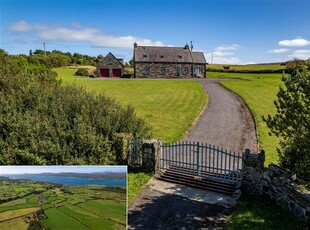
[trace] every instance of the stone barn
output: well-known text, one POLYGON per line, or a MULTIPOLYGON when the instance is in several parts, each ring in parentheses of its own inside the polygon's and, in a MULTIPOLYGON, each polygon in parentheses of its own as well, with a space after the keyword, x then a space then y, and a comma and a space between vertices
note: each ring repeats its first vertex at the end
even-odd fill
POLYGON ((119 59, 114 56, 110 51, 101 61, 100 60, 97 66, 97 77, 107 77, 105 78, 114 77, 122 77, 124 73, 124 66, 123 59, 119 59))

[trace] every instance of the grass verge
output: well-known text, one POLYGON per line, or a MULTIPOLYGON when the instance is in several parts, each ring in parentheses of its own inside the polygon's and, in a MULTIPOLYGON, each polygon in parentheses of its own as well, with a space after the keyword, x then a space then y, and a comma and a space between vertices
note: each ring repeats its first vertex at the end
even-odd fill
POLYGON ((309 226, 307 227, 306 223, 299 221, 289 213, 285 210, 280 207, 273 201, 264 197, 259 197, 247 196, 243 195, 239 200, 236 209, 230 217, 227 224, 227 230, 235 230, 239 229, 246 230, 270 230, 279 229, 283 230, 304 229, 309 229, 309 226))
POLYGON ((130 204, 134 199, 142 190, 146 184, 151 178, 154 175, 151 173, 145 172, 130 168, 129 170, 128 177, 128 204, 130 204))

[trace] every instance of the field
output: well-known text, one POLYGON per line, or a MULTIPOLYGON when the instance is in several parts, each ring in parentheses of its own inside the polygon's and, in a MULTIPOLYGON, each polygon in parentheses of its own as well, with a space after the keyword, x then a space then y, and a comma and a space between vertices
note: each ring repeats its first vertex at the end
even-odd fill
POLYGON ((42 182, 37 182, 29 180, 16 180, 0 179, 0 184, 4 191, 15 190, 27 190, 31 193, 20 199, 18 195, 9 197, 14 200, 7 201, 5 192, 0 197, 0 229, 27 229, 31 227, 34 229, 42 229, 41 225, 46 229, 126 229, 126 189, 121 187, 109 187, 97 185, 83 186, 64 186, 42 182), (35 216, 40 220, 37 223, 35 216), (39 187, 40 191, 36 191, 39 187), (39 203, 43 203, 41 207, 39 203))
POLYGON ((104 91, 109 96, 113 97, 123 105, 131 105, 135 108, 137 115, 143 118, 152 128, 154 138, 162 138, 165 143, 173 142, 182 138, 187 130, 202 110, 206 103, 207 99, 203 89, 199 83, 193 81, 183 80, 137 80, 133 79, 127 80, 108 80, 77 78, 74 75, 75 70, 71 69, 55 69, 60 79, 67 84, 76 84, 96 93, 104 91))
POLYGON ((216 71, 233 72, 241 72, 245 73, 254 72, 263 72, 270 73, 272 72, 283 73, 281 72, 285 69, 285 65, 275 64, 259 64, 239 65, 232 65, 214 64, 211 64, 207 65, 207 71, 211 71, 216 72, 216 71), (225 69, 224 67, 228 68, 230 69, 225 69))

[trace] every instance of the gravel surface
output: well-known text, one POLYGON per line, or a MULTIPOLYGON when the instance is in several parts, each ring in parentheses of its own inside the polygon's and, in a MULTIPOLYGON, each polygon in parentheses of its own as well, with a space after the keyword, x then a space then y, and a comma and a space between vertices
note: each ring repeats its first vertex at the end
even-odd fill
POLYGON ((185 139, 188 140, 197 141, 214 145, 236 152, 244 152, 245 148, 249 148, 253 152, 258 152, 255 125, 251 113, 243 101, 236 95, 219 84, 217 79, 198 79, 208 95, 208 104, 204 111, 196 122, 192 129, 189 130, 185 139))
POLYGON ((192 201, 188 199, 178 196, 161 193, 157 191, 145 188, 142 192, 129 207, 128 220, 128 229, 145 230, 166 230, 171 229, 175 230, 180 229, 225 229, 225 223, 229 214, 229 210, 217 205, 210 205, 200 202, 192 201))

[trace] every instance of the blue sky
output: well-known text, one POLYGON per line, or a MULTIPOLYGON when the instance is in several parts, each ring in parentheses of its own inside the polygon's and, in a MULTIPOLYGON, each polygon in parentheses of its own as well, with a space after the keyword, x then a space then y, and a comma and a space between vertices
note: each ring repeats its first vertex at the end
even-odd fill
POLYGON ((213 53, 213 63, 237 64, 279 62, 295 58, 305 59, 310 57, 310 31, 309 27, 310 17, 310 0, 151 0, 147 1, 136 0, 14 0, 0 0, 0 47, 12 54, 24 53, 28 54, 30 50, 43 49, 43 41, 46 45, 46 50, 60 50, 64 52, 76 52, 96 56, 100 54, 106 55, 110 51, 127 62, 132 56, 134 42, 145 45, 183 46, 193 40, 194 50, 204 52, 207 62, 211 63, 211 57, 213 53))
POLYGON ((10 174, 15 174, 36 173, 44 173, 49 172, 53 173, 66 172, 85 173, 100 172, 110 171, 111 172, 127 172, 127 166, 0 166, 0 177, 1 175, 10 174))

